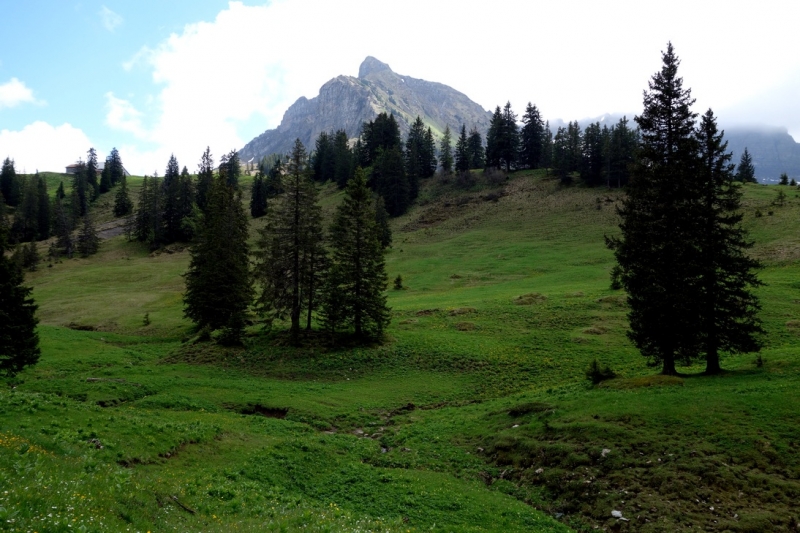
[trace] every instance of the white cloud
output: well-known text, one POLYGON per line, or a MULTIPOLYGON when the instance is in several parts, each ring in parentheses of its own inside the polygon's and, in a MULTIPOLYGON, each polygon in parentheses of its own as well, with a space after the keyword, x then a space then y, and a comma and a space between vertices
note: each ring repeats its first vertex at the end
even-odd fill
POLYGON ((146 139, 148 134, 143 126, 141 121, 142 113, 137 110, 129 101, 115 97, 111 91, 106 94, 106 105, 107 109, 106 124, 114 129, 131 133, 141 139, 146 139))
POLYGON ((33 93, 25 84, 16 78, 13 78, 5 84, 0 85, 0 109, 7 107, 14 107, 22 103, 40 103, 34 98, 33 93))
POLYGON ((101 19, 103 26, 110 32, 112 32, 119 26, 123 23, 123 18, 118 14, 111 10, 107 6, 103 5, 98 13, 101 19))
POLYGON ((18 172, 50 171, 63 172, 65 166, 74 162, 81 157, 85 157, 86 152, 93 145, 83 131, 74 127, 67 123, 55 127, 45 122, 38 121, 26 126, 21 130, 13 131, 5 129, 0 131, 0 158, 10 157, 15 160, 16 166, 18 172))
POLYGON ((122 66, 132 72, 135 66, 149 68, 158 93, 152 105, 137 100, 137 121, 150 125, 145 139, 192 169, 207 144, 215 155, 240 147, 265 129, 277 127, 286 108, 301 96, 314 97, 323 83, 340 74, 356 75, 361 61, 369 54, 389 64, 396 72, 451 85, 489 110, 510 100, 519 114, 528 100, 537 104, 546 118, 570 120, 616 112, 639 111, 649 77, 660 68, 660 52, 671 38, 682 61, 681 72, 698 101, 696 109, 729 107, 759 94, 777 81, 781 73, 800 65, 800 58, 775 52, 794 49, 791 8, 780 0, 764 0, 757 11, 744 2, 703 2, 676 0, 655 19, 652 4, 625 0, 610 3, 585 0, 546 3, 517 0, 496 0, 490 7, 480 2, 461 2, 456 10, 451 3, 407 0, 401 9, 367 0, 275 0, 267 5, 249 6, 233 1, 211 21, 190 24, 155 47, 143 47, 122 66), (451 37, 442 37, 442 28, 452 28, 451 37))

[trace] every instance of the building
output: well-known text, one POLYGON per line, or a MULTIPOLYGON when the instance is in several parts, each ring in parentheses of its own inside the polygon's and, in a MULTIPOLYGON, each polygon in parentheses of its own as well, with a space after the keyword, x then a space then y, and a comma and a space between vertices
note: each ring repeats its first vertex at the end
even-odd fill
MULTIPOLYGON (((65 173, 73 175, 77 173, 79 168, 86 163, 78 162, 73 164, 65 166, 65 173)), ((106 162, 98 162, 97 174, 100 174, 103 170, 106 162)), ((126 177, 130 176, 130 174, 123 165, 123 172, 126 177)))

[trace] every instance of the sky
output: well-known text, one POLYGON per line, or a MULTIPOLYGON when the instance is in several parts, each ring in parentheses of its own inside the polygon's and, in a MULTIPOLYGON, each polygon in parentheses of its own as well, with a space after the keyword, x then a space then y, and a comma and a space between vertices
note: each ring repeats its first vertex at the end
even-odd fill
POLYGON ((670 40, 682 62, 679 72, 697 100, 694 109, 699 114, 712 107, 722 126, 753 125, 784 127, 800 141, 800 35, 797 24, 799 8, 789 1, 644 0, 568 1, 500 0, 484 1, 406 0, 402 3, 371 0, 277 0, 271 1, 165 0, 2 0, 3 27, 0 31, 0 158, 12 157, 19 172, 60 171, 95 147, 102 159, 116 146, 127 169, 134 174, 162 174, 172 153, 193 172, 207 145, 216 158, 279 124, 285 109, 301 96, 314 97, 322 84, 340 74, 356 76, 362 59, 370 55, 390 65, 395 72, 453 86, 490 111, 508 100, 520 115, 528 101, 535 103, 546 119, 574 120, 614 113, 638 114, 649 78, 661 67, 661 54, 670 40))

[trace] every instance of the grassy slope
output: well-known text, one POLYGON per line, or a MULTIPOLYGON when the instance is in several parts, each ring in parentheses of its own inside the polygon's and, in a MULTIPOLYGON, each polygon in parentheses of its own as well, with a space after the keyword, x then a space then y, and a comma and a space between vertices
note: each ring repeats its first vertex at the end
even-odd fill
MULTIPOLYGON (((200 529, 291 530, 307 525, 313 530, 559 531, 564 528, 535 509, 556 516, 576 530, 598 526, 627 531, 725 530, 754 531, 787 530, 795 519, 792 501, 800 492, 796 447, 800 441, 797 416, 798 342, 800 232, 792 225, 800 212, 800 201, 792 193, 786 206, 771 207, 776 187, 746 186, 746 224, 757 243, 754 252, 768 264, 761 277, 769 284, 760 290, 768 334, 763 367, 753 365, 754 355, 728 356, 722 364, 731 371, 722 377, 657 380, 625 338, 625 301, 607 287, 611 258, 601 236, 614 231, 616 192, 575 188, 564 190, 540 176, 522 174, 498 189, 476 186, 473 192, 456 194, 446 185, 428 183, 423 204, 394 222, 395 244, 386 261, 391 279, 401 273, 408 289, 388 293, 394 312, 389 343, 381 348, 292 350, 281 346, 281 335, 263 335, 254 327, 246 351, 180 343, 190 330, 181 316, 182 273, 189 259, 186 251, 152 255, 120 237, 105 242, 98 256, 59 263, 29 276, 40 308, 43 360, 23 374, 15 391, 0 393, 0 486, 0 517, 18 530, 67 530, 64 520, 94 530, 200 529), (623 376, 606 387, 588 388, 581 374, 594 357, 610 365, 623 376), (95 326, 100 332, 73 331, 62 326, 72 323, 95 326), (288 408, 285 419, 246 415, 251 412, 281 413, 288 408), (609 514, 620 509, 632 522, 617 522, 609 514), (515 298, 535 294, 520 304, 515 298)), ((329 214, 341 195, 325 187, 321 203, 329 214)))

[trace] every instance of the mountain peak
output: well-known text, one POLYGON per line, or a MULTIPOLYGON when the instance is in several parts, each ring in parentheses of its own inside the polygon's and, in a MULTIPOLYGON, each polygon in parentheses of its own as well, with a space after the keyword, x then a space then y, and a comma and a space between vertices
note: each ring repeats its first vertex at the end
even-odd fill
POLYGON ((391 69, 388 64, 382 62, 375 58, 371 56, 367 56, 360 66, 359 71, 358 77, 361 79, 365 78, 367 75, 378 72, 382 71, 387 70, 391 72, 391 69))

